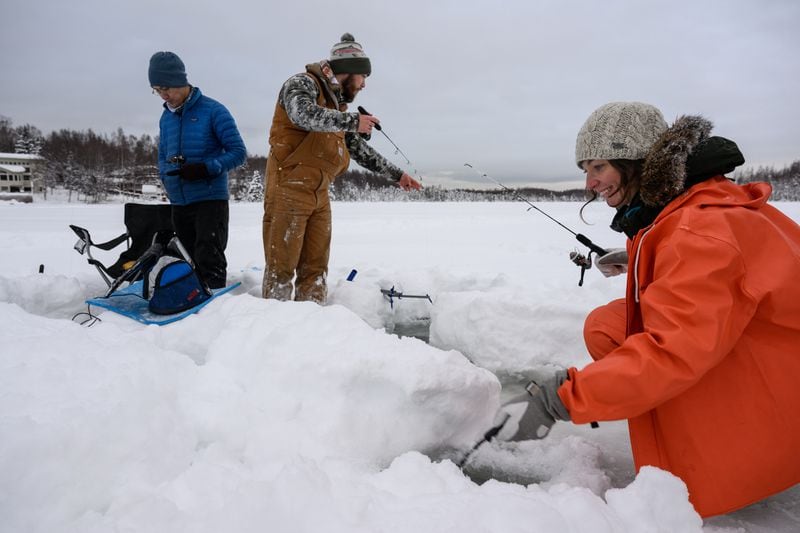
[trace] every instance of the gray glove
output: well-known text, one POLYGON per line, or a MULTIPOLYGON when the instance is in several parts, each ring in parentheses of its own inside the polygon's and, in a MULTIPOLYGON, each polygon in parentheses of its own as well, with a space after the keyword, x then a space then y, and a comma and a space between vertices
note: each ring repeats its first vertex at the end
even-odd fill
POLYGON ((626 248, 612 248, 604 256, 595 256, 595 264, 597 267, 605 277, 610 277, 625 273, 627 272, 628 258, 628 254, 626 248))
POLYGON ((533 380, 526 387, 526 392, 513 398, 502 406, 496 416, 495 420, 500 421, 507 419, 497 436, 498 440, 517 441, 545 438, 557 420, 570 420, 570 415, 557 393, 558 388, 567 380, 567 370, 561 370, 543 379, 533 380))

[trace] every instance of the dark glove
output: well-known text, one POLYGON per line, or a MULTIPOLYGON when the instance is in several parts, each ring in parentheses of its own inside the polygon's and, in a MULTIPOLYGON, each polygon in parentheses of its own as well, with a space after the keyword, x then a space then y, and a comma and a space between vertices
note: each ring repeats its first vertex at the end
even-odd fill
POLYGON ((190 181, 193 180, 202 180, 211 178, 206 166, 205 163, 192 163, 183 165, 179 168, 168 171, 165 174, 169 176, 174 176, 179 175, 182 179, 190 181))
POLYGON ((498 440, 517 441, 545 438, 557 420, 570 420, 570 415, 557 393, 558 389, 567 378, 567 370, 561 370, 550 376, 532 381, 527 385, 526 392, 515 397, 504 404, 498 412, 496 420, 508 419, 497 436, 498 440))

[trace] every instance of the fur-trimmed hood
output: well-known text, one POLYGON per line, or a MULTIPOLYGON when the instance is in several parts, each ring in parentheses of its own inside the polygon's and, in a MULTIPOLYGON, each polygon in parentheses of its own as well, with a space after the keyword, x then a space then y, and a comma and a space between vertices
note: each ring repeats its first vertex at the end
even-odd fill
POLYGON ((645 158, 639 194, 644 205, 655 207, 663 207, 682 192, 692 185, 716 175, 721 175, 731 172, 735 167, 744 163, 744 158, 734 142, 724 138, 710 136, 713 126, 710 121, 700 116, 681 116, 657 140, 645 158))
POLYGON ((658 138, 645 157, 639 189, 629 204, 619 208, 610 227, 632 238, 639 230, 653 222, 667 204, 693 185, 713 177, 729 173, 744 162, 744 157, 734 142, 720 136, 709 136, 713 127, 711 121, 699 116, 682 116, 658 138))

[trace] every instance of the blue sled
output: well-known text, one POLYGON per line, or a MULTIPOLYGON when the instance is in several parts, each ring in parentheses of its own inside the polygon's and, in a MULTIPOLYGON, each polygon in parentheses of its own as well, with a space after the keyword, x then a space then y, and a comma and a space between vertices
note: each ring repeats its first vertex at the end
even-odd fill
POLYGON ((98 297, 86 300, 86 304, 103 308, 145 324, 165 325, 182 319, 197 312, 206 305, 217 297, 239 286, 241 281, 226 287, 212 290, 212 295, 209 299, 190 309, 176 314, 166 315, 160 315, 150 312, 148 308, 148 301, 141 296, 143 282, 140 280, 123 289, 118 290, 108 297, 98 297))

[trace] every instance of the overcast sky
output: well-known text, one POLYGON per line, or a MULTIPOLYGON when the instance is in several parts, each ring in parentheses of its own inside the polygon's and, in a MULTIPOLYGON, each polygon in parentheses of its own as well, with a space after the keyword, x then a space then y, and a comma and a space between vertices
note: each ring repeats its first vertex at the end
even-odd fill
POLYGON ((268 154, 267 134, 280 84, 306 64, 326 57, 343 32, 352 32, 371 59, 373 72, 356 101, 380 118, 386 132, 412 161, 410 168, 380 134, 373 135, 372 144, 397 164, 424 176, 423 184, 453 185, 457 179, 482 180, 465 162, 512 186, 539 181, 554 187, 573 185, 583 176, 574 164, 575 135, 592 110, 609 101, 636 100, 656 104, 670 123, 681 114, 703 114, 715 123, 715 133, 737 141, 751 167, 785 165, 800 158, 800 2, 793 0, 626 0, 480 1, 392 0, 350 1, 294 0, 289 2, 229 0, 210 1, 92 0, 1 0, 0 113, 18 125, 30 123, 46 132, 63 128, 111 133, 121 126, 129 134, 157 134, 161 100, 150 92, 147 76, 148 58, 157 50, 174 50, 185 62, 190 82, 227 106, 236 119, 250 154, 268 154))

